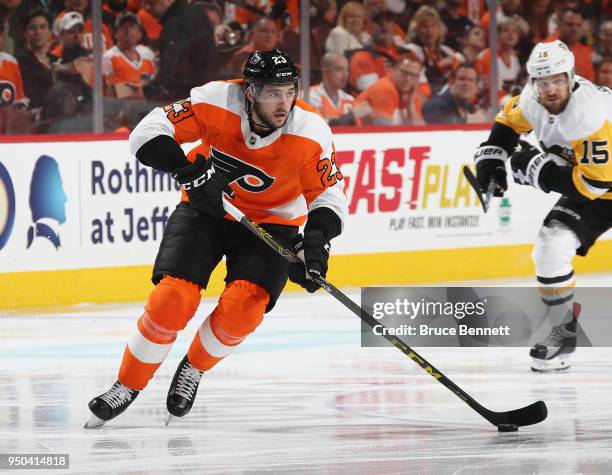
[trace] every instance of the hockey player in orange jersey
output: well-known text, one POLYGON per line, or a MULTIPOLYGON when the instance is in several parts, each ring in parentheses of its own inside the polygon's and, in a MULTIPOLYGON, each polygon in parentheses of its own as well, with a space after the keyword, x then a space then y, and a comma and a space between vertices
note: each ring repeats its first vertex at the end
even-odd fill
POLYGON ((145 387, 168 353, 179 332, 193 316, 199 306, 201 289, 206 288, 211 273, 225 254, 227 268, 226 285, 215 308, 204 320, 176 372, 167 395, 167 409, 172 416, 182 417, 191 409, 201 376, 233 351, 262 321, 264 314, 272 309, 288 278, 312 292, 318 287, 307 275, 314 273, 326 275, 330 240, 341 233, 347 210, 343 177, 336 165, 331 130, 313 108, 298 98, 299 74, 292 60, 279 50, 252 52, 246 63, 242 81, 213 82, 193 89, 189 98, 152 111, 133 131, 129 139, 130 148, 139 161, 158 170, 170 172, 182 186, 184 199, 169 218, 154 266, 152 280, 155 285, 125 349, 117 381, 109 390, 90 401, 89 407, 93 415, 86 428, 96 427, 122 413, 145 387), (304 251, 305 265, 289 264, 241 225, 225 214, 222 204, 222 193, 284 246, 304 251), (200 140, 208 156, 197 155, 191 164, 178 144, 200 140), (298 235, 298 227, 303 225, 305 236, 298 235))

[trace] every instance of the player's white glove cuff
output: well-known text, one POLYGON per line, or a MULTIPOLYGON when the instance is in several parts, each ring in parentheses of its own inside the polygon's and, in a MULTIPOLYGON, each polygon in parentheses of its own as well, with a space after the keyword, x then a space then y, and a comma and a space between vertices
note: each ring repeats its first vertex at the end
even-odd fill
POLYGON ((484 160, 497 160, 501 161, 502 165, 507 161, 508 157, 508 153, 502 148, 497 146, 491 145, 483 145, 478 148, 475 153, 474 158, 474 162, 476 165, 480 162, 484 160))
POLYGON ((522 169, 513 170, 514 181, 518 184, 525 185, 530 185, 541 191, 548 193, 549 191, 541 186, 539 182, 540 174, 545 165, 554 160, 548 153, 539 153, 529 160, 524 172, 522 169))

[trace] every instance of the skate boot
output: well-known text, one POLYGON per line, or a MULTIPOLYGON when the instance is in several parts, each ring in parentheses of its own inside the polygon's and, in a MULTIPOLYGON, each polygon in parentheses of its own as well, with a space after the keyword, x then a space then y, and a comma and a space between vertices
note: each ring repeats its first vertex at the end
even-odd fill
POLYGON ((541 372, 565 370, 570 367, 572 353, 575 351, 577 339, 576 331, 577 325, 577 319, 581 309, 580 304, 574 302, 573 309, 573 319, 569 323, 553 327, 550 334, 541 342, 533 346, 530 351, 530 355, 533 359, 531 369, 536 372, 541 372))
POLYGON ((88 406, 92 414, 90 420, 83 426, 88 429, 101 427, 105 422, 114 418, 126 410, 139 394, 139 391, 130 389, 123 385, 117 380, 112 387, 104 393, 94 398, 89 402, 88 406))
POLYGON ((182 417, 189 413, 195 399, 199 383, 203 372, 194 368, 185 356, 179 365, 176 371, 168 392, 167 401, 167 407, 169 414, 165 425, 167 425, 172 421, 174 417, 182 417))

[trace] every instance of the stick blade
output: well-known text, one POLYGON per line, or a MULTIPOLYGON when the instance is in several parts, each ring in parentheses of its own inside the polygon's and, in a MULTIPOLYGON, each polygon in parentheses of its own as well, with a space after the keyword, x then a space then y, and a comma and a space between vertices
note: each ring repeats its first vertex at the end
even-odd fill
POLYGON ((548 414, 548 410, 546 404, 542 401, 538 401, 534 403, 522 408, 506 412, 493 412, 491 418, 486 418, 496 426, 502 424, 513 424, 519 426, 524 426, 536 424, 546 419, 548 414))
POLYGON ((484 196, 484 193, 476 177, 473 173, 471 169, 465 164, 463 168, 463 173, 468 182, 476 194, 481 204, 484 213, 488 212, 488 205, 487 201, 484 196))

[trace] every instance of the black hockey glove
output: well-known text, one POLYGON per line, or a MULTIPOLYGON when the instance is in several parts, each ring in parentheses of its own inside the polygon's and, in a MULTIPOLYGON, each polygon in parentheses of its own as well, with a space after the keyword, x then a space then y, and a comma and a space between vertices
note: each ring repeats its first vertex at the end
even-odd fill
POLYGON ((510 160, 511 167, 515 183, 522 185, 529 185, 547 193, 550 191, 541 185, 542 170, 549 164, 554 164, 554 160, 550 154, 542 152, 527 142, 519 141, 520 146, 512 156, 510 160))
POLYGON ((234 193, 229 184, 228 180, 223 173, 214 167, 212 160, 206 160, 202 155, 198 154, 195 161, 189 165, 179 169, 173 174, 173 178, 183 187, 189 198, 190 207, 204 213, 219 217, 223 217, 225 213, 222 202, 222 196, 223 192, 227 193, 233 199, 234 193))
POLYGON ((300 285, 310 293, 314 292, 321 287, 310 278, 311 275, 318 275, 325 278, 328 268, 328 264, 330 245, 325 237, 323 232, 319 230, 312 230, 303 237, 299 233, 294 239, 292 245, 294 252, 303 262, 289 264, 288 274, 291 281, 300 285))
POLYGON ((497 185, 494 192, 494 196, 498 197, 502 197, 507 188, 507 175, 505 167, 505 163, 508 157, 507 152, 502 148, 494 145, 490 145, 483 143, 477 150, 474 156, 477 174, 477 178, 483 190, 487 190, 492 177, 497 185))

